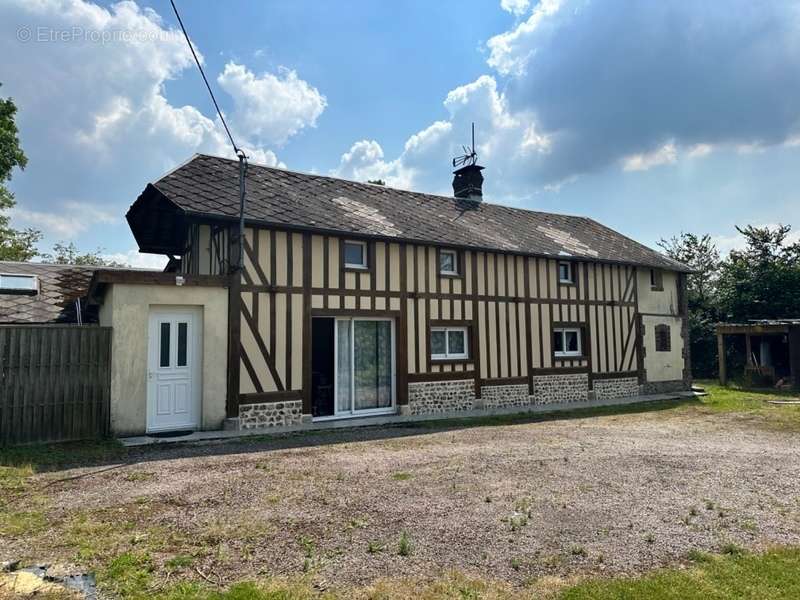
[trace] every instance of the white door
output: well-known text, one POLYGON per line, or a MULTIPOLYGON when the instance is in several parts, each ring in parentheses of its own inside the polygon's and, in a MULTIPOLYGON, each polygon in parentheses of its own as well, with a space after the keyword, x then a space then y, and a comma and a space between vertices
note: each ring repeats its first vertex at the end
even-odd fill
POLYGON ((200 338, 200 318, 196 311, 189 309, 160 309, 151 312, 149 327, 147 420, 147 432, 195 429, 199 427, 200 417, 200 398, 199 367, 202 360, 200 338))

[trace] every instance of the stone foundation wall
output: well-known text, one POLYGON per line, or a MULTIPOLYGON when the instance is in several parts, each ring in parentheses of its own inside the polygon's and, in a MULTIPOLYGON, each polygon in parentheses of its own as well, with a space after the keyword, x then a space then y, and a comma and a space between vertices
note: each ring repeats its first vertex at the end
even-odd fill
POLYGON ((463 380, 409 383, 408 388, 409 414, 416 415, 468 410, 473 408, 475 400, 475 387, 473 379, 463 380))
POLYGON ((584 402, 588 400, 589 384, 588 374, 583 373, 579 374, 533 376, 533 404, 547 404, 563 402, 584 402))
POLYGON ((239 429, 249 429, 269 427, 299 425, 302 421, 302 400, 291 400, 280 402, 239 405, 239 429))
POLYGON ((531 399, 528 393, 528 384, 513 384, 511 385, 481 386, 481 396, 484 408, 524 407, 531 404, 531 399))
POLYGON ((671 393, 681 391, 691 391, 691 380, 678 380, 655 382, 645 382, 642 386, 642 394, 660 394, 671 393))
POLYGON ((600 379, 593 381, 593 387, 596 400, 608 400, 635 396, 639 394, 639 386, 637 377, 630 377, 628 378, 600 379))

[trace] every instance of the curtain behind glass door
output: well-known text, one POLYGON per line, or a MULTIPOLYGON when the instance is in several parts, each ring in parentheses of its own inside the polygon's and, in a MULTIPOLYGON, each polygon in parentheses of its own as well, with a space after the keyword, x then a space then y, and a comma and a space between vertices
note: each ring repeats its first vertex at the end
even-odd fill
POLYGON ((354 410, 364 410, 391 407, 392 403, 392 388, 391 321, 354 321, 354 410))
POLYGON ((336 346, 337 353, 336 376, 336 413, 351 412, 351 393, 352 389, 351 376, 351 333, 350 328, 353 321, 345 320, 336 320, 336 335, 337 339, 336 346))

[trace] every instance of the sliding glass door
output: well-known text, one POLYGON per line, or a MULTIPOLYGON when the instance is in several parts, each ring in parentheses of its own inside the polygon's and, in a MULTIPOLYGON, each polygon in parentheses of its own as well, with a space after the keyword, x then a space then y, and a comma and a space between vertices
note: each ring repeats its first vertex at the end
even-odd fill
POLYGON ((335 365, 336 416, 372 414, 391 412, 394 407, 395 389, 394 324, 392 320, 384 319, 350 318, 336 318, 335 365))

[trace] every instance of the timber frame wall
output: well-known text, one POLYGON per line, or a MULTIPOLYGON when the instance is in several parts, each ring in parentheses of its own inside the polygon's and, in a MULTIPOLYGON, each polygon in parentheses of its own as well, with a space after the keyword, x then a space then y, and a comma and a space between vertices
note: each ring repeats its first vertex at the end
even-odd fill
MULTIPOLYGON (((378 239, 372 237, 248 226, 245 233, 244 269, 240 277, 232 274, 229 286, 229 365, 240 365, 229 369, 227 416, 236 418, 241 404, 303 399, 303 414, 311 415, 311 319, 316 316, 381 316, 395 319, 397 406, 408 404, 408 383, 474 378, 478 398, 483 386, 527 383, 531 394, 535 375, 587 373, 591 390, 594 379, 634 377, 644 383, 641 316, 638 309, 637 266, 448 247, 458 252, 459 276, 438 275, 438 250, 447 246, 378 239), (430 327, 446 324, 468 327, 470 352, 468 360, 431 361, 429 349, 430 327), (553 327, 579 327, 582 332, 582 357, 555 358, 551 345, 553 327), (343 240, 365 241, 368 249, 368 268, 359 270, 344 268, 343 240), (559 283, 558 262, 572 263, 573 284, 559 283)), ((189 245, 182 261, 184 270, 206 274, 225 273, 235 261, 239 251, 235 226, 197 223, 190 226, 189 245)))

